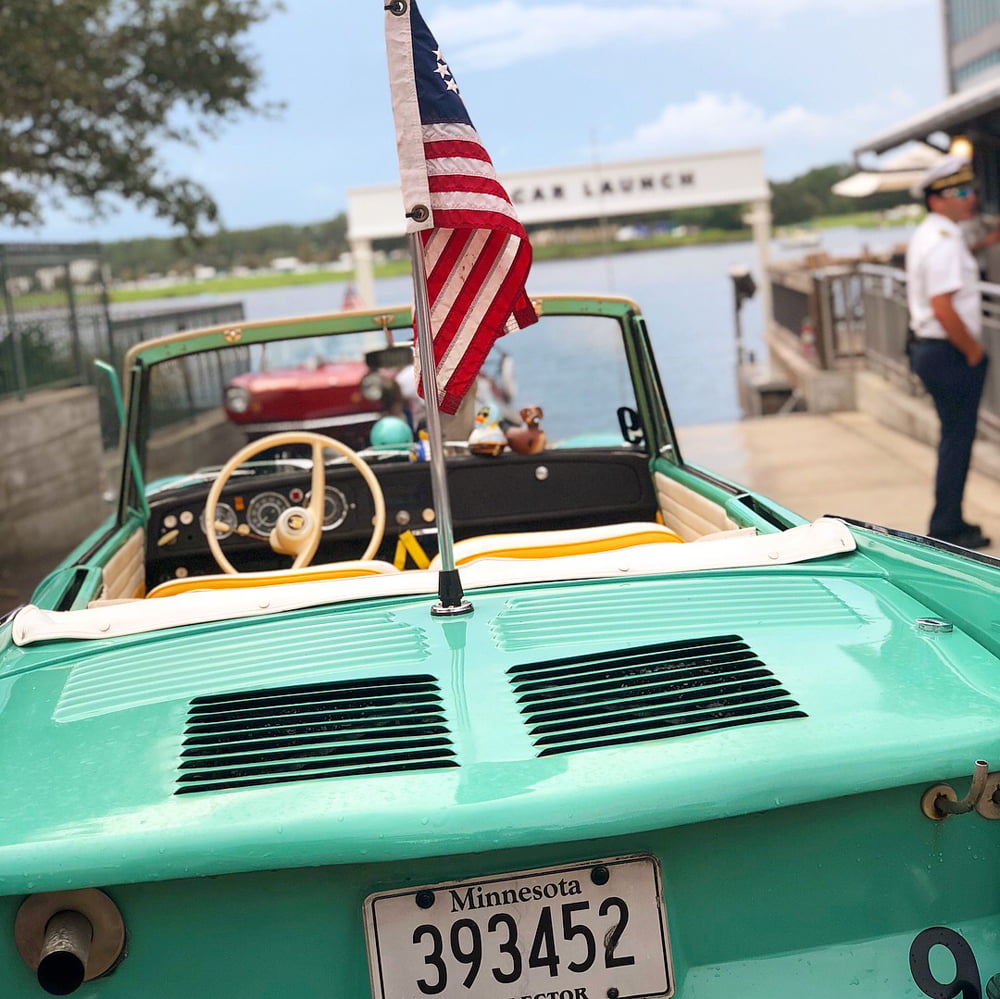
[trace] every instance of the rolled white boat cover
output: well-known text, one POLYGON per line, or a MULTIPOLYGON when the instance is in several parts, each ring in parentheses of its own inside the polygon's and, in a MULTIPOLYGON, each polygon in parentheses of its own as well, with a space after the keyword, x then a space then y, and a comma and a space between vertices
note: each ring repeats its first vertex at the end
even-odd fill
MULTIPOLYGON (((437 593, 438 572, 428 569, 386 574, 226 589, 197 590, 152 600, 140 599, 71 611, 47 611, 28 604, 12 620, 12 639, 19 646, 54 640, 100 640, 215 621, 248 618, 329 604, 437 593)), ((852 534, 842 520, 824 518, 774 534, 750 536, 739 530, 713 537, 710 543, 642 544, 604 552, 543 558, 489 557, 473 560, 461 567, 461 581, 466 592, 494 587, 589 579, 638 577, 699 571, 792 564, 845 553, 857 548, 852 534)))

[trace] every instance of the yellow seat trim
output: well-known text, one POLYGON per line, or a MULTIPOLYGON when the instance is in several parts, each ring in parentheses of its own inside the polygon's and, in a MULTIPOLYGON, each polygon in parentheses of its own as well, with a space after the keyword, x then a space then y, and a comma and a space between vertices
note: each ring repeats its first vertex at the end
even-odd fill
POLYGON ((675 535, 667 539, 661 534, 653 531, 640 534, 635 534, 622 538, 599 540, 584 542, 547 544, 525 547, 508 547, 499 546, 494 550, 486 550, 456 560, 456 564, 463 564, 473 558, 546 558, 590 554, 645 544, 664 543, 680 543, 682 539, 675 535))
POLYGON ((360 560, 354 561, 273 571, 232 574, 217 574, 168 580, 154 587, 147 595, 147 599, 166 597, 197 590, 221 590, 240 589, 260 586, 378 575, 397 572, 396 567, 389 563, 376 560, 360 560))
MULTIPOLYGON (((600 553, 642 545, 665 543, 682 543, 683 539, 671 529, 655 523, 629 524, 530 533, 486 535, 457 542, 454 547, 455 563, 456 567, 478 559, 492 558, 540 559, 600 553)), ((439 566, 439 555, 431 563, 431 569, 439 566)))

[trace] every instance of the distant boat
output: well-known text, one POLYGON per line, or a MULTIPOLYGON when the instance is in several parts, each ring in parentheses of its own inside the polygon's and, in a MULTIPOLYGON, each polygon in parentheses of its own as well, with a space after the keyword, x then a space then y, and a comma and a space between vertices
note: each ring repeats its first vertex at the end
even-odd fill
POLYGON ((779 245, 786 249, 805 249, 819 247, 822 241, 821 235, 814 231, 806 229, 798 229, 789 231, 779 236, 779 245))

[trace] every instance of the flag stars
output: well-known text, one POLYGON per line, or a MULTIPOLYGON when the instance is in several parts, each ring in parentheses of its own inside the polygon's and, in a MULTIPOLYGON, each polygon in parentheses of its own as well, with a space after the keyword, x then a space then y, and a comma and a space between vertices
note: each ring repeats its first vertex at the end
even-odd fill
POLYGON ((458 86, 452 75, 450 70, 442 55, 440 48, 432 51, 437 62, 434 72, 440 76, 445 85, 445 89, 458 95, 459 91, 458 86))

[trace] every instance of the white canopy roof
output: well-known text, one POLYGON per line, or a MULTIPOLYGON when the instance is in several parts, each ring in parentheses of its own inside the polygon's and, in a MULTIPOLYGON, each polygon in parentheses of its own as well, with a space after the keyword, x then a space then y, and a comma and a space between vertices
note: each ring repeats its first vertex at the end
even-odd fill
POLYGON ((945 131, 953 127, 963 127, 968 122, 1000 107, 1000 75, 994 75, 979 83, 954 93, 940 102, 880 133, 853 150, 856 157, 866 152, 880 153, 915 139, 925 139, 936 131, 945 131))
POLYGON ((914 143, 898 153, 886 158, 873 169, 860 171, 834 184, 832 190, 834 194, 849 197, 866 197, 874 193, 907 190, 920 178, 927 169, 946 154, 924 143, 914 143))

